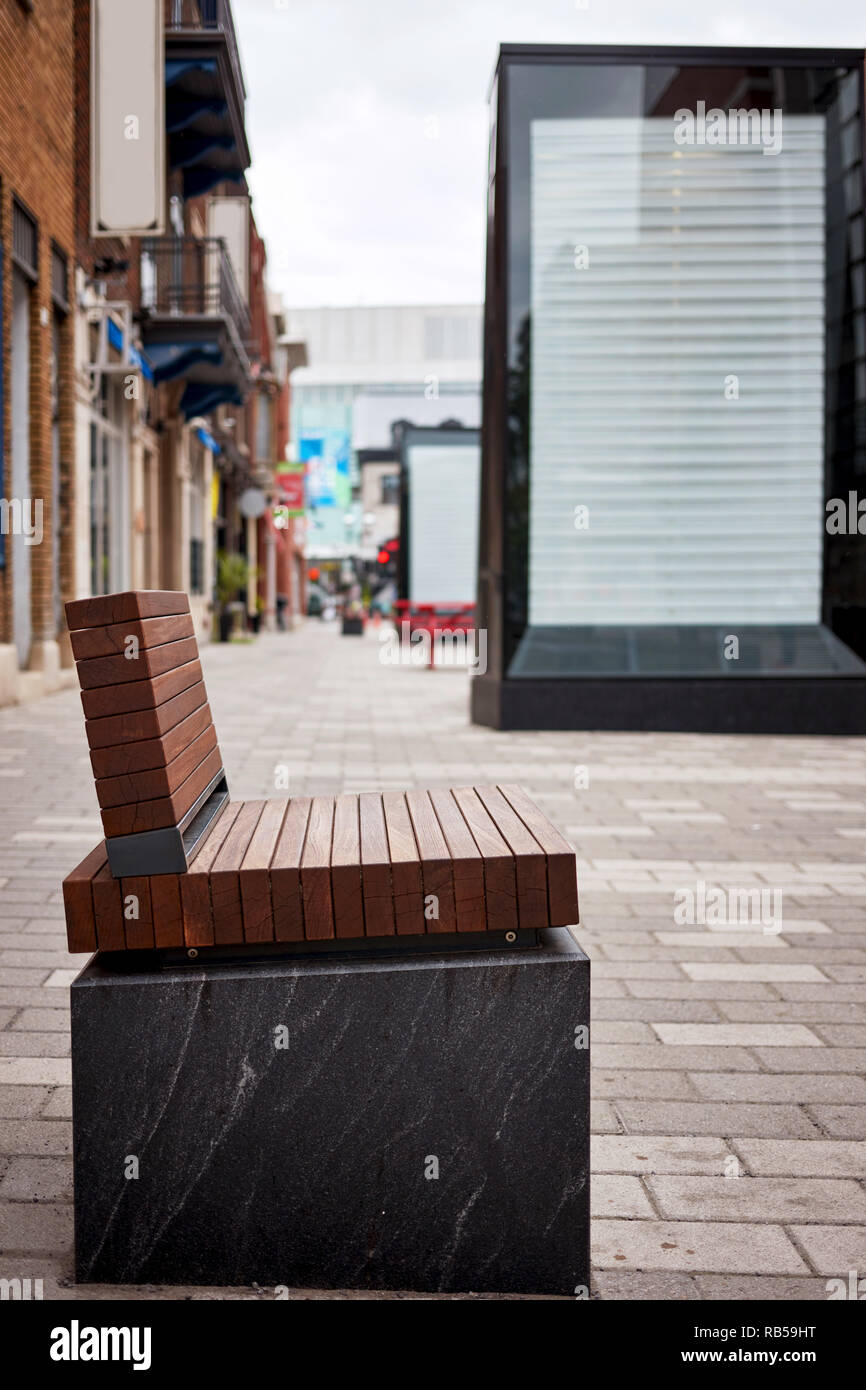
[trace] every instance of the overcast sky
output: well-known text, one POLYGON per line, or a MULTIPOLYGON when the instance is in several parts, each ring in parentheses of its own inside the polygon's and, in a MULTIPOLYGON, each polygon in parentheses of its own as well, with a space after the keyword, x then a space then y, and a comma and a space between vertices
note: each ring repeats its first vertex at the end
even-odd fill
POLYGON ((699 4, 692 0, 429 0, 232 0, 248 91, 247 121, 254 162, 249 177, 257 223, 269 246, 269 282, 293 305, 479 302, 483 296, 484 218, 487 151, 487 92, 500 42, 548 42, 866 46, 866 0, 729 0, 699 4))

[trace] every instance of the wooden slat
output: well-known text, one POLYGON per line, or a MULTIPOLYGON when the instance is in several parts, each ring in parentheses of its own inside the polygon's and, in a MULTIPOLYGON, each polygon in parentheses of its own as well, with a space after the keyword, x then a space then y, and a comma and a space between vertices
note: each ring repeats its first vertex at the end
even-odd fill
POLYGON ((119 879, 113 878, 107 862, 92 879, 93 906, 99 950, 124 950, 126 945, 119 879))
POLYGON ((450 790, 430 790, 429 796, 435 810, 452 859, 457 930, 478 932, 487 929, 487 919, 483 865, 481 854, 450 790))
POLYGON ((148 801, 171 796, 217 746, 216 730, 211 723, 167 765, 138 772, 97 779, 95 784, 98 802, 101 808, 119 807, 142 801, 148 801))
POLYGON ((121 879, 121 895, 124 918, 124 924, 127 949, 154 949, 155 943, 151 888, 151 878, 139 876, 121 879), (138 901, 138 918, 129 918, 128 913, 131 905, 129 901, 133 897, 138 901))
POLYGON ((396 931, 398 935, 423 933, 425 929, 423 881, 419 854, 404 794, 396 792, 384 792, 382 798, 391 863, 391 877, 396 931))
POLYGON ((218 819, 201 848, 195 856, 186 873, 180 876, 180 886, 184 941, 187 946, 195 947, 215 944, 213 908, 211 901, 211 872, 214 863, 244 803, 236 802, 228 805, 218 819))
POLYGON ((543 849, 547 860, 548 900, 549 924, 553 926, 573 925, 579 921, 575 854, 571 844, 554 828, 521 786, 500 784, 500 791, 543 849))
POLYGON ((426 791, 413 790, 406 793, 406 801, 413 825, 421 863, 425 899, 433 895, 438 903, 438 917, 425 918, 425 927, 428 932, 454 932, 457 928, 452 863, 450 853, 432 803, 426 791))
POLYGON ((548 905, 546 856, 539 843, 496 787, 475 787, 476 792, 515 857, 518 911, 520 929, 536 930, 550 925, 548 905))
POLYGON ((211 898, 213 914, 215 944, 236 944, 243 941, 243 913, 239 877, 240 868, 265 805, 265 801, 250 801, 244 803, 217 855, 211 873, 211 898))
POLYGON ((277 844, 286 808, 285 800, 266 801, 238 873, 242 908, 244 941, 253 942, 273 941, 274 928, 269 867, 277 844))
POLYGON ((161 737, 132 742, 123 742, 103 748, 92 749, 89 755, 95 778, 101 779, 135 773, 166 766, 188 747, 199 735, 213 724, 210 707, 206 700, 161 737))
POLYGON ((183 817, 221 769, 222 765, 219 749, 215 748, 171 796, 102 810, 103 827, 107 837, 127 835, 178 824, 183 817))
POLYGON ((356 937, 364 935, 364 909, 361 872, 359 804, 358 796, 348 794, 336 797, 331 858, 331 876, 335 932, 336 937, 356 937))
POLYGON ((71 953, 96 951, 97 941, 92 892, 92 880, 107 863, 106 845, 102 841, 65 878, 62 886, 66 920, 68 948, 71 953))
POLYGON ((82 690, 89 690, 139 682, 143 680, 151 680, 199 658, 196 639, 191 637, 138 652, 138 659, 127 659, 124 655, 101 657, 76 663, 79 683, 82 690))
POLYGON ((394 902, 391 878, 391 859, 381 793, 361 793, 359 799, 360 839, 365 932, 370 937, 390 936, 396 933, 394 902))
POLYGON ((290 800, 271 863, 271 892, 274 920, 274 936, 276 941, 299 941, 304 939, 303 907, 300 880, 300 865, 312 800, 306 797, 295 797, 290 800))
MULTIPOLYGON (((126 738, 139 738, 150 737, 151 724, 156 721, 155 711, 203 680, 200 661, 196 659, 153 680, 140 680, 125 685, 101 687, 93 690, 81 690, 81 698, 85 716, 88 721, 87 731, 91 746, 102 746, 103 737, 109 743, 116 743, 126 738), (144 717, 141 724, 126 718, 140 712, 144 717), (91 729, 91 721, 97 721, 97 727, 91 729), (144 732, 133 732, 140 727, 144 732), (124 729, 118 737, 118 728, 124 729), (100 740, 99 744, 92 741, 96 738, 100 740)), ((157 724, 154 732, 160 732, 168 725, 157 724)))
POLYGON ((104 627, 94 627, 70 633, 73 656, 77 662, 113 655, 124 655, 132 638, 137 642, 139 652, 149 648, 196 636, 191 613, 131 621, 104 627))
POLYGON ((190 607, 188 595, 181 591, 137 590, 68 602, 65 606, 67 622, 70 632, 91 627, 105 627, 116 623, 167 615, 189 613, 190 607))
POLYGON ((330 797, 313 797, 300 868, 300 876, 304 915, 305 936, 311 940, 331 938, 335 935, 331 886, 330 863, 334 808, 334 799, 330 797))
POLYGON ((483 858, 487 930, 516 930, 519 926, 514 856, 472 787, 453 790, 453 797, 469 827, 483 858))
POLYGON ((180 893, 180 880, 182 876, 177 874, 168 874, 150 877, 155 944, 157 948, 179 947, 184 945, 184 932, 180 893))

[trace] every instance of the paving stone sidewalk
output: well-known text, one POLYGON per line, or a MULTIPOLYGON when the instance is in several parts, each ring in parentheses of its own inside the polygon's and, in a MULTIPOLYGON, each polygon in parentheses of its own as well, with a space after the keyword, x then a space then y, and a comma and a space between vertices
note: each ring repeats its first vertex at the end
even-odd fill
MULTIPOLYGON (((298 632, 203 651, 206 680, 234 797, 275 796, 275 768, 288 767, 292 794, 509 781, 523 783, 577 847, 582 921, 576 935, 593 962, 593 1293, 601 1298, 827 1298, 827 1280, 866 1270, 866 740, 616 734, 500 733, 469 725, 466 674, 382 665, 376 633, 342 639, 332 626, 311 622, 298 632), (758 903, 771 918, 775 891, 781 897, 782 921, 758 920, 758 903), (712 889, 741 890, 721 906, 712 889)), ((60 880, 101 834, 78 694, 70 691, 0 714, 0 1277, 41 1277, 46 1298, 261 1298, 273 1291, 73 1287, 68 984, 86 959, 66 954, 60 880)), ((339 1298, 359 1295, 297 1292, 296 1297, 339 1298)))

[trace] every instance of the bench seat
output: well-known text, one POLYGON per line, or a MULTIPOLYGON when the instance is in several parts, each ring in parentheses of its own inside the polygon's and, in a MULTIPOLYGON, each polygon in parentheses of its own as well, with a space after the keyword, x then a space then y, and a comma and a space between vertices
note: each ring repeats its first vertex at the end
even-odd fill
POLYGON ((576 924, 578 916, 575 852, 520 787, 505 785, 253 801, 229 802, 185 873, 117 879, 111 875, 104 843, 96 847, 66 879, 63 888, 70 951, 127 950, 473 932, 510 932, 576 924))

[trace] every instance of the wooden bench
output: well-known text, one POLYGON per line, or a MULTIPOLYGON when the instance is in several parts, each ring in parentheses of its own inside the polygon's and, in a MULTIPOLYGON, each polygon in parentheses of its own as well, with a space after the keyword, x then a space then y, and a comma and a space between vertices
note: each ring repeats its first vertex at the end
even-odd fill
POLYGON ((506 936, 578 922, 575 852, 520 787, 508 785, 231 802, 204 685, 188 600, 183 594, 144 590, 66 605, 105 837, 63 884, 69 951, 112 951, 292 943, 496 932, 506 936))

